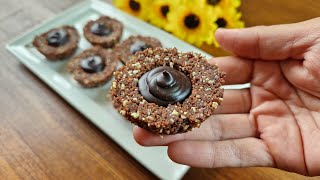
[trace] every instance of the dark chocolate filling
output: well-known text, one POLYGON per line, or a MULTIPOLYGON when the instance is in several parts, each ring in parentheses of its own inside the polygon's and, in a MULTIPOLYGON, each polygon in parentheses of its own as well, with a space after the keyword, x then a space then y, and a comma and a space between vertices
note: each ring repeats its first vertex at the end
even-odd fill
POLYGON ((194 14, 189 14, 189 15, 185 17, 184 22, 185 26, 190 29, 194 29, 198 27, 200 23, 200 20, 198 16, 194 14))
POLYGON ((90 28, 90 31, 94 34, 100 36, 107 36, 111 34, 112 33, 112 29, 111 29, 104 24, 102 23, 95 22, 95 24, 94 22, 90 28))
POLYGON ((165 106, 179 102, 183 102, 191 93, 192 85, 190 80, 188 76, 182 72, 168 66, 160 66, 162 67, 157 67, 151 70, 146 73, 140 78, 138 83, 139 89, 140 94, 145 98, 145 100, 151 103, 155 103, 161 106, 165 106))
POLYGON ((142 51, 150 47, 151 46, 147 45, 144 41, 137 40, 139 41, 135 41, 130 47, 130 50, 131 54, 135 54, 137 52, 142 51))
POLYGON ((80 65, 83 70, 88 73, 97 73, 103 71, 105 67, 105 63, 103 62, 103 58, 99 56, 95 55, 93 56, 92 56, 85 58, 81 60, 80 65))
POLYGON ((48 45, 55 47, 57 47, 65 45, 68 41, 69 40, 67 31, 65 29, 59 28, 61 29, 57 29, 50 32, 46 35, 46 39, 48 43, 48 45))

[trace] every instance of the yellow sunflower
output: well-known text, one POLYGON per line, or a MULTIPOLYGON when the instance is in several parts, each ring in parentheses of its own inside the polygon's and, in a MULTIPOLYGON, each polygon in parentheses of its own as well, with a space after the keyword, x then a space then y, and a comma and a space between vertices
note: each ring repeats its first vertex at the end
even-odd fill
POLYGON ((232 8, 228 8, 223 10, 218 14, 218 17, 216 21, 215 22, 216 25, 221 28, 243 28, 244 26, 244 22, 240 20, 241 16, 241 13, 236 10, 237 9, 232 8))
POLYGON ((148 16, 147 13, 147 9, 148 9, 150 4, 150 0, 113 0, 114 5, 118 8, 121 9, 130 14, 138 17, 142 19, 146 20, 148 16))
POLYGON ((241 4, 241 0, 201 0, 201 3, 208 4, 206 5, 218 6, 222 8, 222 9, 229 8, 238 8, 241 4))
MULTIPOLYGON (((245 26, 243 21, 240 20, 241 16, 241 13, 239 12, 234 8, 229 8, 222 10, 218 11, 214 11, 217 13, 217 19, 214 21, 212 22, 219 28, 242 28, 245 26)), ((213 44, 217 47, 219 47, 219 45, 214 36, 213 37, 213 44)))
POLYGON ((205 42, 209 44, 212 44, 214 40, 214 32, 217 27, 212 21, 216 21, 217 17, 217 14, 214 9, 209 10, 207 6, 204 6, 194 1, 190 1, 183 0, 185 1, 174 1, 174 5, 175 9, 167 14, 168 23, 165 27, 165 29, 171 32, 179 38, 187 41, 198 46, 199 46, 205 42))
POLYGON ((151 23, 161 28, 163 28, 168 22, 167 18, 167 14, 168 14, 170 10, 172 10, 173 7, 171 2, 173 1, 169 0, 154 0, 152 4, 150 10, 150 14, 149 12, 150 17, 149 19, 151 23))

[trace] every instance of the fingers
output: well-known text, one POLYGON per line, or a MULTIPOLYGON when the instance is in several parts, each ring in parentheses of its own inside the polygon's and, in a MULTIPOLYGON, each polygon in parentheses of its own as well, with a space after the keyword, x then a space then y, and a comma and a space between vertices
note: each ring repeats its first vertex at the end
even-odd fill
POLYGON ((235 57, 229 56, 231 57, 224 57, 214 58, 207 61, 212 64, 216 64, 219 68, 222 71, 227 73, 226 80, 225 78, 226 82, 227 85, 236 84, 244 84, 250 82, 251 78, 252 78, 253 66, 253 61, 243 59, 239 57, 235 57))
POLYGON ((272 158, 268 152, 266 145, 260 140, 255 138, 247 138, 245 139, 234 140, 220 141, 180 141, 172 143, 168 147, 168 154, 171 159, 176 162, 181 164, 185 164, 194 167, 216 168, 221 167, 239 167, 260 166, 273 167, 274 163, 272 158))
POLYGON ((268 26, 259 26, 250 28, 242 29, 218 29, 216 32, 216 38, 219 44, 225 49, 232 52, 237 55, 243 57, 255 59, 272 60, 283 60, 288 58, 301 59, 303 58, 303 54, 312 46, 319 35, 318 31, 320 30, 319 22, 320 20, 319 18, 295 24, 280 25, 268 26))
POLYGON ((160 146, 167 145, 171 143, 176 141, 189 140, 199 140, 197 141, 211 140, 215 141, 219 140, 236 139, 250 137, 256 137, 256 129, 254 124, 248 118, 248 114, 235 114, 233 115, 215 115, 210 117, 204 122, 201 124, 200 128, 196 128, 191 131, 187 133, 174 135, 169 135, 161 137, 141 128, 135 127, 133 132, 135 140, 141 145, 146 146, 160 146))
POLYGON ((215 114, 220 114, 239 113, 248 113, 251 108, 251 97, 250 90, 248 89, 241 89, 237 90, 225 90, 223 99, 224 99, 219 107, 215 110, 215 114))

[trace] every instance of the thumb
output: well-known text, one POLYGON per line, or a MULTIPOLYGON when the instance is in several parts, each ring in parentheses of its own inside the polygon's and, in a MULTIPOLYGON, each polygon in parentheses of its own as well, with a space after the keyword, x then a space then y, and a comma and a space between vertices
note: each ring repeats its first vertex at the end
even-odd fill
POLYGON ((235 54, 242 57, 255 59, 270 60, 282 60, 290 58, 297 59, 303 59, 305 54, 311 46, 313 46, 319 37, 320 35, 320 18, 316 18, 311 20, 299 23, 282 25, 266 26, 259 26, 250 28, 242 29, 218 29, 215 35, 217 40, 222 48, 235 54))

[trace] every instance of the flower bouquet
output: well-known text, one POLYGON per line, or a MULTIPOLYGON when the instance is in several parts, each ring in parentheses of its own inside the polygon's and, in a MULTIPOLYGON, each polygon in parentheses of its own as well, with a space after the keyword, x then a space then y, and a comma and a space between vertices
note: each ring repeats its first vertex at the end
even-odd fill
POLYGON ((203 44, 214 45, 219 48, 218 42, 216 42, 214 34, 217 28, 243 28, 245 23, 240 20, 242 14, 237 10, 241 3, 241 0, 114 0, 115 6, 127 12, 167 31, 173 34, 177 37, 199 47, 203 44))

